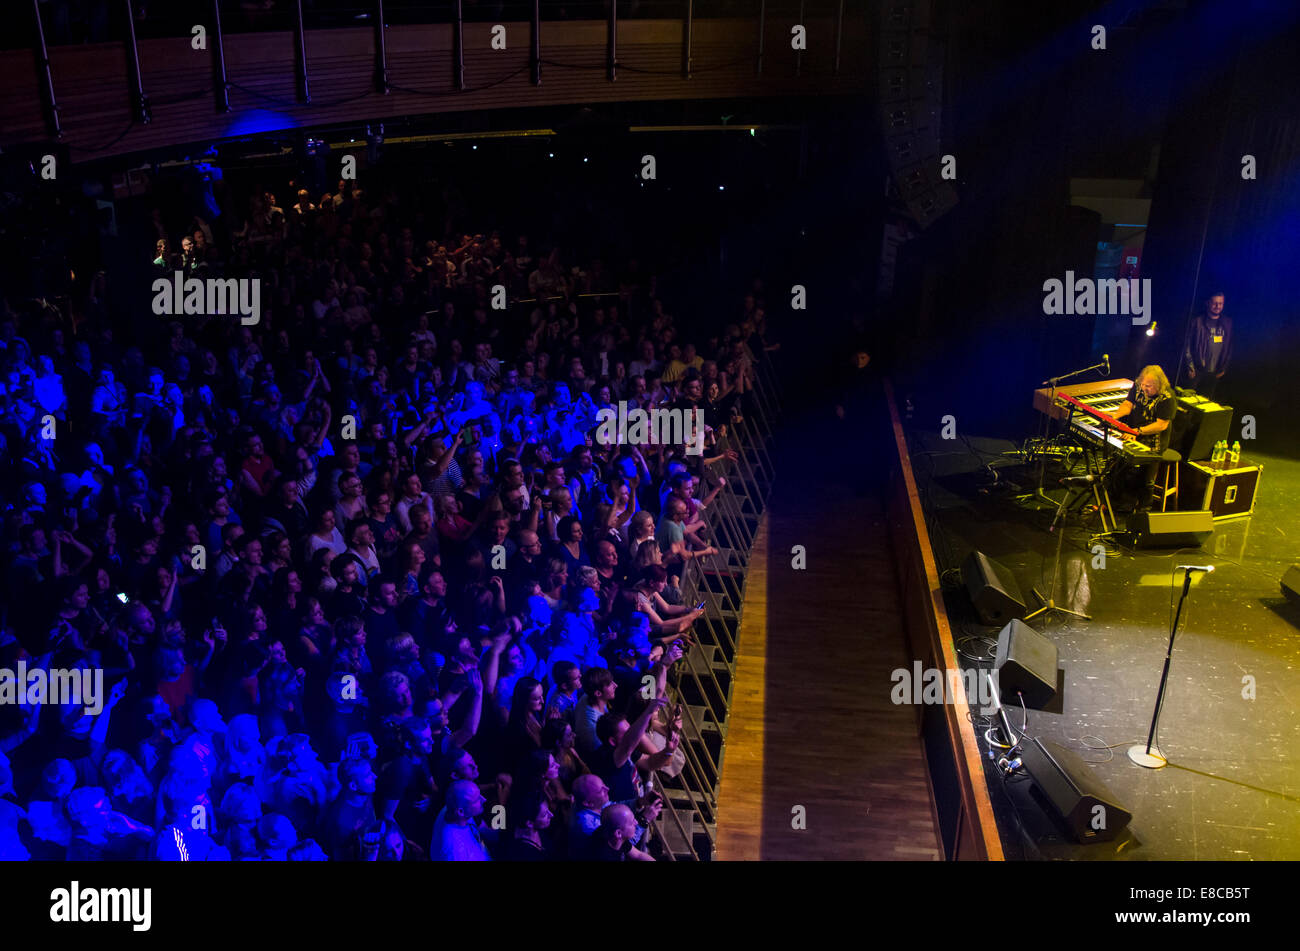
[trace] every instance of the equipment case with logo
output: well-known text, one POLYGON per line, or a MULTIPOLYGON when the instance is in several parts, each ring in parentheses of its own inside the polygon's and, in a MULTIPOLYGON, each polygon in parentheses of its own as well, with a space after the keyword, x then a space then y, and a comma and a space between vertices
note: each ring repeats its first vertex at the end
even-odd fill
POLYGON ((1243 457, 1234 468, 1212 468, 1208 463, 1191 461, 1182 463, 1183 471, 1180 475, 1180 508, 1192 508, 1211 511, 1216 521, 1249 516, 1253 514, 1263 465, 1249 463, 1243 457))

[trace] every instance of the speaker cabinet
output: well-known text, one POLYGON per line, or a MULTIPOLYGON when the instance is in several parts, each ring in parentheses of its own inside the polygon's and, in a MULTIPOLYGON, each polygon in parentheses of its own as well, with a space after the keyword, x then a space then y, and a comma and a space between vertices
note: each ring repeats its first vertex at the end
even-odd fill
POLYGON ((1074 840, 1083 844, 1112 840, 1127 826, 1132 817, 1131 812, 1118 804, 1111 793, 1091 772, 1090 768, 1074 753, 1054 743, 1032 739, 1022 748, 1021 759, 1033 782, 1039 803, 1062 820, 1074 840))
POLYGON ((999 625, 1026 613, 1026 604, 1012 573, 1004 566, 990 559, 981 552, 973 550, 962 565, 961 576, 982 624, 999 625))
POLYGON ((926 228, 958 203, 955 187, 940 174, 942 112, 943 60, 941 47, 930 39, 931 0, 891 0, 880 9, 878 23, 879 101, 886 156, 899 198, 920 229, 926 228))
POLYGON ((1212 511, 1201 511, 1145 512, 1131 515, 1127 524, 1128 533, 1135 548, 1168 548, 1201 547, 1215 532, 1212 511))
POLYGON ((1018 695, 1022 694, 1025 706, 1038 709, 1047 705, 1056 694, 1058 651, 1054 642, 1022 621, 1013 620, 999 632, 995 662, 999 690, 1004 701, 1017 707, 1020 701, 1018 695))
POLYGON ((1287 569, 1281 579, 1282 592, 1292 604, 1300 604, 1300 564, 1296 564, 1287 569))
POLYGON ((1180 397, 1178 401, 1178 409, 1171 427, 1170 447, 1180 452, 1183 458, 1190 461, 1207 461, 1210 457, 1217 441, 1228 438, 1234 412, 1232 407, 1208 401, 1189 390, 1189 395, 1180 397))

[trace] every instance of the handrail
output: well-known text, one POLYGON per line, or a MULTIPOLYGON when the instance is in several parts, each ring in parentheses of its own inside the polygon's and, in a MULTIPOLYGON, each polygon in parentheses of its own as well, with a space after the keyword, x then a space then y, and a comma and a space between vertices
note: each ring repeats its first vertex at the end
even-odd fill
MULTIPOLYGON (((663 810, 668 812, 674 821, 682 838, 692 857, 699 861, 698 854, 694 848, 694 844, 682 821, 665 790, 662 781, 657 774, 652 774, 652 781, 658 788, 663 804, 663 810)), ((665 851, 671 854, 672 850, 668 845, 667 839, 660 830, 659 836, 665 844, 665 851)))
POLYGON ((651 776, 665 803, 656 834, 672 860, 711 858, 716 842, 717 797, 725 746, 725 729, 735 677, 738 645, 723 611, 731 614, 736 624, 743 609, 744 575, 757 531, 748 520, 757 520, 765 508, 773 472, 765 443, 772 438, 770 414, 776 405, 774 395, 762 391, 771 386, 770 363, 763 373, 756 373, 752 411, 760 418, 752 425, 733 425, 718 447, 737 450, 737 460, 718 464, 727 481, 712 503, 704 509, 707 539, 721 554, 688 561, 682 570, 681 589, 684 604, 703 599, 706 613, 695 623, 709 639, 698 637, 699 649, 685 664, 674 669, 667 690, 670 700, 683 706, 682 736, 683 766, 677 775, 680 785, 671 791, 685 795, 690 805, 675 805, 658 774, 651 776), (709 844, 709 854, 703 857, 692 840, 689 817, 693 815, 709 844), (721 755, 715 758, 704 728, 711 723, 722 743, 721 755), (672 840, 664 831, 675 828, 685 844, 682 852, 674 854, 672 840), (700 696, 699 717, 686 698, 687 688, 700 696), (718 674, 725 667, 728 685, 724 688, 718 674), (704 662, 704 674, 696 669, 696 659, 704 662), (720 662, 705 656, 706 645, 720 662), (709 578, 713 577, 719 590, 713 590, 709 578))
MULTIPOLYGON (((0 63, 12 94, 0 105, 0 125, 6 129, 6 146, 47 141, 52 130, 59 130, 78 163, 268 133, 294 135, 303 130, 382 122, 407 117, 582 104, 747 99, 780 93, 812 97, 867 94, 872 84, 869 56, 845 56, 845 67, 836 74, 829 54, 796 76, 795 55, 770 56, 763 77, 754 77, 748 63, 760 38, 750 30, 753 16, 692 18, 689 79, 682 71, 684 2, 662 18, 629 17, 623 9, 615 25, 612 5, 586 19, 534 18, 534 4, 499 22, 446 13, 433 22, 405 23, 389 3, 383 6, 388 25, 377 25, 375 0, 364 3, 366 18, 335 28, 315 27, 302 0, 288 0, 267 30, 241 31, 237 11, 227 4, 220 26, 221 57, 229 72, 225 78, 194 67, 190 20, 176 20, 176 33, 141 21, 138 58, 145 75, 135 68, 129 36, 137 22, 130 17, 122 34, 86 44, 61 44, 45 20, 48 57, 25 47, 0 49, 0 63), (509 28, 510 44, 493 46, 495 26, 509 28), (148 102, 141 93, 164 86, 169 95, 148 102), (57 114, 47 92, 49 83, 61 90, 57 114), (544 45, 534 24, 546 23, 544 45), (215 107, 210 110, 193 105, 205 99, 215 107), (548 82, 537 82, 545 65, 548 82)), ((863 50, 871 41, 867 15, 851 11, 846 36, 850 51, 863 50)), ((836 26, 832 12, 809 16, 809 31, 831 38, 836 26)), ((449 124, 440 118, 430 128, 449 124)))

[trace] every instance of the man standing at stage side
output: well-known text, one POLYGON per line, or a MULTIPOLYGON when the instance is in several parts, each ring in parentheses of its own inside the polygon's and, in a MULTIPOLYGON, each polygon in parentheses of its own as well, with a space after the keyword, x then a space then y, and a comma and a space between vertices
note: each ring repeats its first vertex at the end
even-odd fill
POLYGON ((1216 291, 1207 298, 1204 313, 1193 318, 1187 337, 1187 348, 1183 358, 1192 385, 1201 395, 1213 401, 1219 380, 1223 377, 1231 355, 1232 333, 1232 318, 1223 314, 1225 300, 1224 293, 1216 291))
POLYGON ((832 371, 831 387, 836 399, 834 410, 839 422, 834 440, 844 454, 841 458, 852 477, 854 494, 860 496, 883 489, 888 468, 889 451, 892 446, 892 431, 888 420, 881 377, 865 345, 850 346, 832 371))

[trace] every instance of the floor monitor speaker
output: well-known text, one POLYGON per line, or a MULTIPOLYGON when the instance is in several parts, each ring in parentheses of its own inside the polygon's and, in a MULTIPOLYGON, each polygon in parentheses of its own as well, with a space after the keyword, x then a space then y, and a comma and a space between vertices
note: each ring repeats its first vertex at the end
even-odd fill
POLYGON ((1213 513, 1209 511, 1184 511, 1162 512, 1152 511, 1132 514, 1128 522, 1128 532, 1135 548, 1171 548, 1200 547, 1210 538, 1214 531, 1213 513))
POLYGON ((1051 639, 1019 620, 1012 620, 999 632, 995 661, 1000 692, 1004 702, 1013 707, 1019 706, 1021 695, 1026 706, 1038 709, 1047 705, 1056 694, 1058 659, 1057 647, 1051 639))
POLYGON ((1107 788, 1092 773, 1089 767, 1074 753, 1056 744, 1034 738, 1025 743, 1021 753, 1021 759, 1034 784, 1039 802, 1060 818, 1075 841, 1085 844, 1111 840, 1129 824, 1133 814, 1119 804, 1107 788))
POLYGON ((971 552, 963 564, 961 572, 962 578, 981 622, 990 625, 1001 625, 1014 618, 1023 616, 1027 611, 1024 599, 1012 573, 1004 566, 994 561, 978 550, 971 552))

